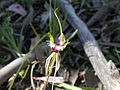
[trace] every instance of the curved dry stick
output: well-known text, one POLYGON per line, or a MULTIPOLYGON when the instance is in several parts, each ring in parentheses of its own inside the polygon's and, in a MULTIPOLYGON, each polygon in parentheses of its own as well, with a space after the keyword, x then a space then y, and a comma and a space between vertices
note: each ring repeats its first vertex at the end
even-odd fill
POLYGON ((109 66, 106 59, 105 58, 100 49, 95 39, 91 33, 90 34, 89 30, 86 25, 76 14, 72 6, 68 1, 68 0, 53 0, 51 1, 56 2, 63 14, 66 15, 66 12, 68 16, 67 17, 68 22, 72 25, 74 29, 78 29, 79 30, 78 32, 78 36, 81 41, 82 41, 85 52, 87 55, 97 75, 101 81, 104 85, 106 89, 111 90, 120 90, 120 83, 118 77, 119 79, 119 74, 117 70, 116 73, 117 71, 117 76, 111 75, 113 74, 111 68, 113 66, 109 66))
POLYGON ((33 79, 33 71, 35 67, 36 63, 35 63, 32 65, 30 77, 31 81, 31 85, 33 89, 34 90, 35 90, 35 85, 33 79))

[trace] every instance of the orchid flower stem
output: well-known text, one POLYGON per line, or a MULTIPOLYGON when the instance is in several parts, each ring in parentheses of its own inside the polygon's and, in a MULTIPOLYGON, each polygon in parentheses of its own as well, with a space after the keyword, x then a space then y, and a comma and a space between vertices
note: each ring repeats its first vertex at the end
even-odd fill
POLYGON ((58 8, 56 8, 54 12, 56 18, 57 18, 59 25, 60 29, 60 33, 63 34, 62 30, 62 26, 59 18, 56 12, 57 12, 58 8))
POLYGON ((77 34, 78 30, 77 28, 72 34, 66 41, 68 41, 68 42, 77 34))

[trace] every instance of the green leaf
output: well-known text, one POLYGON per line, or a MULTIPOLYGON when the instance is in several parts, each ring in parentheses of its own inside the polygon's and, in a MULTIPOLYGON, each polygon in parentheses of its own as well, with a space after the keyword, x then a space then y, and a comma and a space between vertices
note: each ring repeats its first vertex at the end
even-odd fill
POLYGON ((55 84, 55 86, 61 87, 66 89, 69 90, 97 90, 94 88, 89 88, 83 87, 79 87, 65 83, 60 83, 62 84, 55 84))

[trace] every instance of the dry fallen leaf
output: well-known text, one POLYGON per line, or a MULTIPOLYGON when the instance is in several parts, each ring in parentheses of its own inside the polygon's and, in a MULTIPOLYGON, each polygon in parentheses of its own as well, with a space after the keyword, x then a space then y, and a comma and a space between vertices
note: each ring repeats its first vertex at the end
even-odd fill
MULTIPOLYGON (((48 81, 48 82, 53 83, 63 83, 65 81, 63 77, 59 77, 49 76, 48 81)), ((45 81, 47 81, 47 77, 33 77, 33 79, 45 81)))
POLYGON ((21 4, 15 3, 11 5, 6 9, 9 11, 14 12, 21 15, 21 16, 25 16, 27 13, 25 9, 24 10, 23 6, 19 5, 21 4))

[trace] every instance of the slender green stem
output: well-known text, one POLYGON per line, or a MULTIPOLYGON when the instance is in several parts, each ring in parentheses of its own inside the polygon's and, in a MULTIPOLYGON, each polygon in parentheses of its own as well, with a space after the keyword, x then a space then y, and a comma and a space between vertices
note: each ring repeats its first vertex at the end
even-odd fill
POLYGON ((30 25, 32 29, 36 36, 38 36, 38 32, 37 34, 36 30, 32 24, 31 22, 30 25))
POLYGON ((54 12, 55 15, 58 21, 60 29, 60 33, 62 34, 63 33, 62 30, 62 26, 59 18, 56 12, 58 9, 57 7, 54 12))

